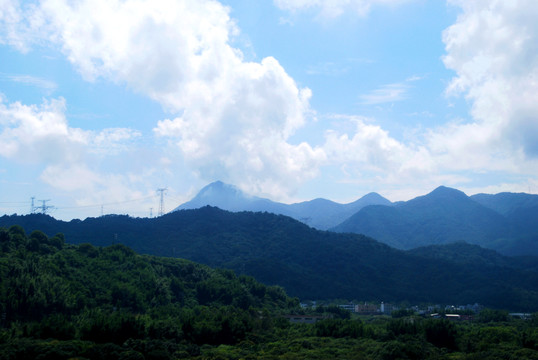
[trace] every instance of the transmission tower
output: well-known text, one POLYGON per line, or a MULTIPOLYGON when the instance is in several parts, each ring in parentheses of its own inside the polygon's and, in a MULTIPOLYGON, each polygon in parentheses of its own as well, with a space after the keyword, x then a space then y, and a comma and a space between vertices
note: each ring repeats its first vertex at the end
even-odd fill
POLYGON ((48 210, 53 208, 53 206, 50 206, 46 205, 47 202, 52 200, 48 199, 46 200, 37 200, 43 203, 42 204, 39 208, 41 209, 41 213, 44 214, 46 214, 48 210))
POLYGON ((35 206, 35 202, 34 204, 35 198, 35 196, 32 196, 31 199, 31 214, 34 214, 36 209, 35 206))
POLYGON ((160 188, 156 191, 160 193, 160 197, 159 212, 159 216, 162 216, 164 213, 164 192, 168 189, 166 188, 160 188))

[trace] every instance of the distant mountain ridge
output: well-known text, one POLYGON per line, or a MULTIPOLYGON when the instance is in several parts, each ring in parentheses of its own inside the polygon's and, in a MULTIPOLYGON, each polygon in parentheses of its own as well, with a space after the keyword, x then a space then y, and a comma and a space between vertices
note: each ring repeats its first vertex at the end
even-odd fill
POLYGON ((405 202, 401 202, 390 206, 366 206, 342 223, 330 229, 337 232, 348 232, 365 234, 391 246, 402 249, 410 249, 422 246, 444 244, 463 241, 499 251, 508 255, 517 255, 538 254, 538 195, 504 193, 496 195, 481 194, 470 197, 458 190, 442 186, 430 193, 405 202))
POLYGON ((289 216, 308 225, 321 230, 325 230, 337 225, 364 207, 370 205, 391 205, 391 202, 377 193, 370 193, 355 201, 347 204, 341 204, 325 199, 320 198, 303 202, 291 204, 286 204, 272 201, 268 199, 248 195, 232 185, 226 184, 220 181, 216 181, 201 189, 193 199, 177 207, 173 211, 192 209, 196 209, 205 206, 214 206, 224 210, 235 212, 242 211, 267 212, 289 216))
POLYGON ((496 194, 484 194, 484 193, 473 195, 470 198, 482 205, 491 209, 505 216, 509 216, 523 209, 527 210, 538 208, 538 195, 523 193, 517 193, 503 192, 496 194))
POLYGON ((190 201, 179 206, 174 210, 195 209, 208 205, 235 212, 242 211, 267 212, 289 216, 317 229, 364 234, 398 249, 410 249, 423 246, 463 241, 496 250, 507 255, 522 255, 531 254, 538 255, 538 195, 520 193, 478 194, 470 197, 456 189, 440 186, 428 194, 406 201, 393 203, 376 193, 370 193, 352 203, 342 204, 321 198, 294 204, 285 204, 258 197, 247 195, 234 186, 217 181, 206 186, 190 201))

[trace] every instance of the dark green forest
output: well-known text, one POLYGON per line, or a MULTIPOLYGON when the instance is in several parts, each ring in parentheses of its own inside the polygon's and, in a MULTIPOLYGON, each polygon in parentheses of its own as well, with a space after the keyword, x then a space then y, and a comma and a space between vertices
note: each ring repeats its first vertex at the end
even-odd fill
POLYGON ((392 318, 385 316, 359 318, 335 307, 321 307, 307 310, 299 308, 298 299, 287 296, 281 287, 264 285, 247 276, 238 276, 230 270, 214 269, 187 260, 141 255, 123 245, 117 244, 105 247, 97 247, 87 243, 76 245, 67 244, 62 233, 51 236, 36 230, 27 235, 21 226, 0 229, 0 359, 260 359, 538 359, 538 313, 525 320, 510 318, 505 310, 483 310, 472 322, 418 317, 411 311, 395 312, 392 318), (314 324, 291 324, 283 315, 306 313, 324 318, 314 324))
POLYGON ((282 286, 289 295, 298 297, 303 300, 342 299, 369 301, 454 304, 478 304, 515 311, 538 311, 538 258, 511 258, 498 255, 486 256, 472 247, 456 249, 450 246, 414 252, 407 252, 395 249, 362 235, 337 233, 316 230, 286 216, 251 212, 232 213, 211 207, 205 207, 197 210, 183 210, 152 219, 115 215, 64 222, 42 214, 0 217, 0 226, 19 224, 28 232, 38 229, 50 236, 62 231, 70 243, 91 243, 95 246, 107 246, 117 243, 122 243, 143 254, 183 258, 214 267, 225 268, 250 276, 265 284, 282 286), (442 252, 447 256, 438 256, 442 252))

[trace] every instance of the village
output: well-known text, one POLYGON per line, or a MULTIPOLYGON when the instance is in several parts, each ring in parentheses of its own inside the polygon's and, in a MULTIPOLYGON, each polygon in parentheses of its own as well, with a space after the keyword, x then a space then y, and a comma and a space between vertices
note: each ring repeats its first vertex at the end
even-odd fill
MULTIPOLYGON (((477 303, 464 305, 447 305, 443 306, 438 304, 421 306, 416 305, 408 307, 399 306, 389 303, 362 302, 358 303, 351 303, 328 305, 339 309, 349 311, 352 315, 359 316, 387 316, 394 317, 417 316, 433 318, 444 318, 455 321, 472 321, 475 315, 479 314, 485 307, 477 303)), ((315 301, 305 302, 300 304, 305 314, 299 314, 287 315, 286 318, 293 323, 314 323, 321 320, 334 317, 330 314, 313 315, 312 312, 316 312, 318 307, 322 307, 328 304, 315 301)), ((509 315, 514 317, 525 318, 531 314, 519 313, 510 313, 509 315)))

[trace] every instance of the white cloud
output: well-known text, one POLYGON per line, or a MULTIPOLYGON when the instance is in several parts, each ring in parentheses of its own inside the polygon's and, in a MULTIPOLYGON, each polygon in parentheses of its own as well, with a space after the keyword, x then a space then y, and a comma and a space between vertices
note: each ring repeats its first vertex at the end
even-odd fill
MULTIPOLYGON (((356 133, 344 134, 334 131, 328 131, 326 147, 328 159, 341 159, 347 168, 375 169, 377 164, 382 164, 377 171, 385 179, 397 179, 405 168, 418 170, 464 182, 466 178, 456 175, 461 172, 504 172, 517 176, 535 177, 538 170, 538 52, 538 3, 533 0, 502 1, 498 0, 465 1, 461 0, 448 0, 450 4, 461 7, 462 11, 455 24, 444 31, 443 40, 446 46, 446 54, 443 58, 446 67, 455 71, 455 76, 447 88, 447 96, 464 95, 472 106, 470 119, 451 121, 444 125, 424 130, 414 144, 401 143, 392 138, 380 127, 361 122, 357 127, 356 133)), ((314 10, 324 17, 334 17, 353 12, 361 16, 366 15, 372 6, 399 2, 358 1, 288 0, 274 0, 275 4, 281 9, 291 11, 314 10)), ((404 100, 410 87, 409 82, 421 79, 415 76, 403 82, 385 85, 359 97, 362 104, 376 104, 404 100)))
MULTIPOLYGON (((426 192, 441 184, 462 186, 475 192, 481 187, 484 191, 524 189, 525 184, 535 181, 538 171, 538 37, 538 3, 530 1, 507 2, 499 1, 452 1, 464 9, 456 23, 443 33, 447 53, 443 60, 447 67, 455 71, 456 75, 447 88, 448 96, 464 95, 472 106, 470 119, 456 119, 437 127, 424 129, 409 143, 399 142, 372 120, 363 118, 352 119, 356 125, 354 130, 346 132, 332 130, 327 132, 324 148, 329 162, 342 168, 344 182, 357 182, 376 188, 385 188, 385 193, 396 198, 407 198, 426 192), (514 179, 514 183, 486 186, 487 180, 478 186, 474 175, 479 174, 504 174, 504 179, 514 179)), ((401 83, 385 85, 360 97, 363 104, 378 104, 405 99, 411 83, 422 78, 414 76, 401 83)))
POLYGON ((132 142, 143 135, 139 131, 126 128, 106 128, 99 132, 94 134, 89 142, 88 151, 92 153, 109 156, 121 153, 129 150, 132 146, 132 142))
POLYGON ((29 106, 16 102, 12 104, 0 102, 0 156, 15 163, 38 164, 42 169, 40 180, 54 188, 69 192, 76 191, 81 197, 101 200, 109 198, 131 199, 138 192, 130 186, 132 182, 127 175, 110 173, 102 168, 103 158, 109 158, 115 154, 129 151, 131 140, 140 136, 138 132, 128 129, 117 128, 113 129, 105 129, 99 132, 88 131, 77 128, 70 127, 65 116, 65 100, 61 98, 46 101, 40 106, 35 105, 29 106), (118 184, 125 184, 123 190, 118 184))
POLYGON ((118 202, 127 199, 133 199, 140 198, 148 194, 143 194, 136 189, 136 184, 142 180, 131 174, 123 174, 107 173, 91 169, 85 164, 74 163, 76 164, 68 164, 50 165, 41 173, 41 179, 50 185, 68 191, 75 191, 79 193, 77 204, 82 206, 93 205, 105 202, 118 202))
POLYGON ((290 144, 287 139, 304 124, 310 111, 309 107, 310 89, 300 89, 275 58, 269 57, 258 63, 244 61, 241 51, 231 46, 230 41, 239 31, 229 15, 229 9, 218 2, 210 0, 156 1, 133 1, 90 0, 74 2, 64 0, 42 0, 37 7, 27 8, 25 16, 41 19, 40 26, 20 22, 19 34, 34 33, 26 38, 30 44, 38 39, 60 47, 71 63, 89 80, 104 78, 129 87, 157 101, 173 115, 171 119, 160 121, 155 128, 155 134, 171 139, 184 156, 187 164, 207 181, 219 178, 278 197, 295 190, 301 182, 314 176, 320 161, 324 159, 323 153, 307 144, 290 144))
MULTIPOLYGON (((487 153, 490 157, 489 166, 496 162, 513 162, 527 168, 526 160, 534 161, 538 156, 538 70, 538 3, 532 0, 504 1, 475 1, 471 2, 450 0, 451 3, 461 7, 463 11, 455 24, 445 30, 443 37, 446 47, 445 65, 457 73, 447 89, 449 95, 463 94, 472 104, 471 114, 474 120, 474 124, 466 124, 458 127, 450 126, 462 148, 481 147, 480 153, 487 153)), ((447 140, 440 146, 450 147, 447 140)))
POLYGON ((152 186, 148 186, 147 182, 149 178, 155 177, 151 169, 140 173, 127 172, 113 173, 91 168, 88 164, 75 163, 73 164, 61 164, 47 166, 40 177, 43 182, 55 188, 61 189, 63 193, 67 192, 76 193, 75 203, 70 206, 54 208, 54 216, 68 219, 73 218, 73 211, 76 211, 77 217, 98 216, 101 212, 105 214, 109 213, 122 214, 127 211, 130 215, 143 216, 148 216, 150 207, 155 209, 158 202, 157 195, 152 186))
POLYGON ((64 114, 65 110, 65 100, 61 98, 56 100, 46 101, 40 106, 27 106, 18 102, 10 104, 0 103, 0 123, 2 131, 0 133, 0 155, 17 161, 34 163, 45 162, 56 162, 73 161, 81 156, 82 149, 88 140, 87 132, 77 129, 69 128, 64 114))
POLYGON ((374 90, 367 94, 360 95, 359 98, 362 104, 369 105, 373 105, 385 103, 390 103, 403 100, 407 98, 407 92, 409 88, 408 84, 402 83, 395 83, 391 84, 384 85, 379 88, 374 90))
POLYGON ((374 179, 381 177, 387 181, 400 181, 404 178, 411 179, 421 174, 430 174, 439 169, 431 156, 429 150, 422 146, 410 146, 396 140, 378 125, 371 124, 369 119, 357 117, 348 117, 339 115, 332 118, 342 121, 348 121, 354 124, 354 128, 350 133, 332 130, 326 132, 326 141, 323 148, 327 156, 327 162, 332 165, 340 165, 352 177, 362 173, 372 174, 374 179), (349 170, 354 168, 356 171, 349 170))
POLYGON ((32 86, 39 88, 45 91, 46 94, 49 95, 54 92, 57 88, 57 84, 55 82, 42 78, 29 75, 16 75, 4 74, 0 73, 0 80, 5 80, 15 82, 32 86))
POLYGON ((275 5, 281 9, 293 12, 311 9, 317 10, 323 18, 335 18, 345 13, 350 12, 355 13, 360 16, 365 16, 370 10, 372 6, 380 5, 391 6, 402 4, 411 0, 274 0, 275 5))
POLYGON ((416 75, 412 75, 406 79, 402 82, 400 82, 383 85, 376 89, 366 94, 360 95, 359 98, 361 100, 361 104, 368 105, 375 105, 385 103, 390 103, 404 100, 408 98, 408 91, 413 87, 408 83, 413 83, 423 79, 424 77, 416 75))
POLYGON ((0 44, 8 44, 15 47, 21 51, 27 51, 28 49, 25 38, 28 34, 23 34, 21 30, 28 26, 26 23, 25 26, 20 25, 25 21, 20 8, 20 3, 9 0, 0 0, 0 44))
MULTIPOLYGON (((128 170, 110 171, 107 162, 114 162, 114 155, 131 154, 134 150, 131 141, 141 136, 137 131, 121 128, 111 128, 96 132, 70 127, 65 116, 65 101, 61 98, 45 102, 39 106, 35 105, 29 106, 18 103, 8 103, 0 102, 0 158, 4 158, 14 163, 37 164, 40 169, 39 179, 53 189, 59 189, 62 193, 76 192, 76 206, 85 206, 122 201, 144 197, 149 198, 141 204, 145 210, 152 204, 145 189, 152 188, 144 179, 156 176, 146 164, 136 164, 142 170, 143 174, 132 164, 124 165, 128 170)), ((55 216, 62 216, 69 219, 73 216, 70 209, 56 209, 55 216)), ((95 208, 89 209, 87 215, 94 216, 99 212, 95 208)), ((121 213, 124 206, 116 206, 116 211, 121 213)), ((38 188, 37 184, 33 183, 32 189, 38 188)), ((17 168, 10 164, 10 169, 17 168)), ((108 210, 113 211, 109 205, 108 210)))
POLYGON ((111 149, 125 149, 132 139, 141 136, 139 132, 129 129, 122 128, 106 129, 99 132, 88 131, 77 128, 70 127, 65 116, 66 105, 63 98, 46 101, 41 106, 33 105, 29 106, 18 102, 5 104, 0 98, 0 156, 19 162, 54 164, 79 162, 86 159, 87 154, 93 153, 110 154, 111 149))
MULTIPOLYGON (((29 5, 0 0, 0 42, 25 51, 36 45, 58 47, 86 80, 105 79, 127 87, 156 101, 170 113, 169 119, 158 121, 153 133, 174 146, 175 153, 156 153, 164 166, 171 169, 173 161, 184 163, 206 181, 218 179, 233 183, 250 192, 283 199, 305 181, 316 176, 322 166, 338 166, 354 178, 373 173, 373 180, 387 184, 407 183, 409 189, 417 179, 428 187, 434 181, 463 182, 467 179, 459 171, 504 171, 536 174, 538 149, 538 102, 535 97, 538 92, 538 4, 534 1, 450 1, 464 9, 456 23, 443 33, 446 48, 445 65, 457 74, 446 91, 452 95, 464 94, 472 105, 471 121, 452 122, 426 131, 413 143, 399 142, 380 126, 366 119, 353 117, 353 131, 327 130, 323 146, 291 142, 292 135, 306 123, 313 112, 310 107, 311 90, 298 86, 276 59, 268 57, 258 62, 245 61, 242 52, 230 44, 239 31, 229 14, 229 9, 215 0, 146 1, 120 0, 45 0, 29 5)), ((65 102, 60 99, 46 102, 40 106, 0 103, 1 141, 0 155, 18 161, 41 161, 47 164, 42 178, 49 183, 75 190, 83 185, 103 194, 121 183, 138 184, 131 170, 123 176, 100 170, 98 165, 81 165, 82 160, 124 153, 140 133, 130 129, 106 129, 98 133, 70 127, 65 118, 65 102), (85 177, 79 184, 73 183, 79 177, 85 177), (117 184, 107 189, 106 183, 117 184)), ((373 6, 397 5, 407 0, 274 0, 279 8, 290 11, 312 10, 325 18, 352 12, 364 17, 373 6)), ((402 82, 385 85, 359 97, 363 104, 378 104, 403 100, 417 77, 413 76, 402 82)), ((334 64, 329 63, 308 69, 312 73, 334 70, 334 64)), ((40 85, 34 78, 18 79, 40 85)))

